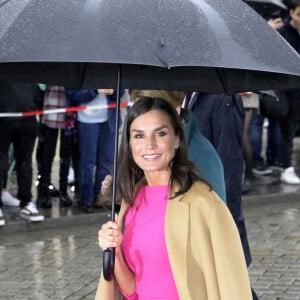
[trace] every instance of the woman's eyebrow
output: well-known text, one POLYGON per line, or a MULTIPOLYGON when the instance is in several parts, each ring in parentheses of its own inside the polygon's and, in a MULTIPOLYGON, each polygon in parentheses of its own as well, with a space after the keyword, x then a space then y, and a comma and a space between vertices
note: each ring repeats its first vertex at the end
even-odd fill
POLYGON ((144 130, 138 129, 132 129, 131 132, 144 132, 144 130))
MULTIPOLYGON (((153 131, 159 131, 163 129, 168 129, 168 126, 167 125, 163 125, 159 127, 154 129, 153 131)), ((143 132, 146 130, 138 129, 132 129, 131 132, 143 132)))
POLYGON ((168 126, 166 125, 162 125, 164 126, 161 126, 155 129, 154 131, 159 131, 164 129, 168 129, 168 126))

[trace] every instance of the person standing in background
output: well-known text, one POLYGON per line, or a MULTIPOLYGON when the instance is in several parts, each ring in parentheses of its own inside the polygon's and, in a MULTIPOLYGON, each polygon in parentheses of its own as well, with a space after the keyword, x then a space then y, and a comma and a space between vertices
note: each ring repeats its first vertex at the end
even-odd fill
MULTIPOLYGON (((72 201, 67 193, 67 178, 70 162, 70 157, 69 153, 72 145, 69 143, 65 134, 66 122, 66 113, 54 113, 43 115, 41 123, 36 157, 38 158, 38 194, 37 205, 43 208, 51 208, 52 204, 50 196, 58 196, 60 201, 60 206, 66 207, 72 205, 72 201), (59 192, 53 195, 50 188, 51 184, 51 174, 52 164, 54 159, 58 137, 60 134, 60 171, 59 182, 60 180, 59 192)), ((43 110, 51 109, 66 108, 66 96, 64 87, 58 86, 47 86, 45 93, 43 110)))
MULTIPOLYGON (((242 206, 242 182, 244 165, 243 146, 243 138, 245 114, 241 96, 237 94, 233 95, 202 93, 194 93, 188 107, 194 112, 197 117, 199 129, 204 136, 212 143, 220 157, 224 167, 227 205, 232 215, 238 229, 243 247, 246 264, 249 267, 252 261, 243 211, 242 206)), ((254 290, 252 289, 253 300, 257 300, 258 298, 254 290)))
POLYGON ((103 105, 104 109, 78 111, 77 116, 77 123, 79 146, 79 204, 86 213, 92 213, 94 205, 97 200, 100 191, 101 183, 107 175, 112 172, 114 153, 114 142, 115 134, 119 131, 115 128, 116 108, 107 109, 107 104, 116 103, 116 93, 111 89, 99 89, 79 90, 66 88, 66 92, 67 98, 70 104, 83 104, 89 107, 103 105))
MULTIPOLYGON (((34 222, 44 220, 44 216, 40 213, 32 199, 32 195, 31 191, 32 185, 32 156, 38 128, 36 117, 24 117, 22 118, 0 118, 0 186, 3 187, 4 181, 7 175, 8 166, 8 153, 10 144, 13 143, 15 162, 16 160, 16 168, 18 191, 17 197, 20 201, 20 216, 25 219, 34 222)), ((23 112, 37 110, 38 103, 42 101, 42 96, 38 86, 32 83, 11 81, 0 81, 0 111, 5 112, 23 112)), ((2 208, 2 201, 0 196, 0 224, 4 225, 5 221, 3 217, 2 208)))
MULTIPOLYGON (((292 164, 292 160, 293 140, 299 123, 300 113, 300 89, 294 89, 286 92, 286 96, 288 100, 289 109, 287 115, 281 121, 281 132, 282 136, 281 149, 281 162, 284 169, 282 173, 280 178, 283 183, 292 184, 300 184, 300 178, 296 172, 294 167, 292 164)), ((300 34, 299 36, 300 28, 300 0, 290 0, 289 3, 289 14, 290 18, 283 26, 278 29, 278 31, 297 52, 300 53, 300 34)))

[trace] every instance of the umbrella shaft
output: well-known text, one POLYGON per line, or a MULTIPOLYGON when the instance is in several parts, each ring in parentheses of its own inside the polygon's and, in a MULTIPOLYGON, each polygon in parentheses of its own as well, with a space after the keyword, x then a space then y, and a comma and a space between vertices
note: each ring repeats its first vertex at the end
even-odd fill
POLYGON ((116 110, 115 137, 115 142, 114 163, 113 178, 113 182, 112 203, 112 209, 111 220, 114 221, 115 219, 115 214, 116 194, 117 173, 118 161, 118 153, 119 135, 118 131, 119 127, 120 111, 120 100, 121 80, 121 67, 119 64, 118 70, 117 91, 116 93, 117 97, 116 110))

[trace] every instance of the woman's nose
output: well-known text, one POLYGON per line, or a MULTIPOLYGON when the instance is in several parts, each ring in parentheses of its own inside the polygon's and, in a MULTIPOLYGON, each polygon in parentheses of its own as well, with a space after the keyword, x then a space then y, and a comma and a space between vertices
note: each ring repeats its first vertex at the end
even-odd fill
POLYGON ((154 137, 148 137, 146 143, 147 143, 146 146, 149 150, 150 149, 155 148, 156 144, 156 141, 154 137))

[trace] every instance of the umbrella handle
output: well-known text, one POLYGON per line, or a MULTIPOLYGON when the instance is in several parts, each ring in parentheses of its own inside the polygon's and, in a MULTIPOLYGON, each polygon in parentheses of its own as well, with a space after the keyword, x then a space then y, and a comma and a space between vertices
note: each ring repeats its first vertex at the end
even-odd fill
POLYGON ((110 249, 106 249, 103 253, 103 271, 104 279, 108 281, 110 281, 112 278, 114 270, 115 252, 115 248, 108 248, 110 249))
MULTIPOLYGON (((118 68, 117 90, 116 117, 116 122, 115 127, 116 131, 115 136, 115 151, 114 156, 113 177, 113 181, 112 202, 111 219, 114 223, 115 219, 116 189, 117 168, 118 152, 118 138, 119 136, 118 131, 119 127, 120 107, 120 101, 121 79, 121 65, 119 65, 118 68)), ((105 280, 110 281, 112 278, 114 272, 115 258, 115 248, 111 248, 106 249, 103 253, 103 273, 105 280)))

